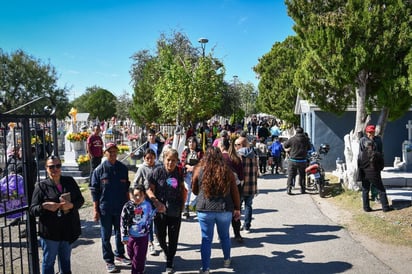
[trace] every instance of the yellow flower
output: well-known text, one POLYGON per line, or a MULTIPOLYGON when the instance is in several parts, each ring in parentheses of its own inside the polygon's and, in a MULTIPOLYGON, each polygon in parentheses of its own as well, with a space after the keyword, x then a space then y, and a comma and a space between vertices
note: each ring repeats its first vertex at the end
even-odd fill
POLYGON ((71 142, 86 141, 90 134, 91 133, 85 132, 82 132, 78 133, 69 133, 67 136, 67 140, 69 140, 71 142))
POLYGON ((121 144, 117 146, 118 148, 118 153, 120 154, 125 153, 125 152, 130 150, 129 146, 122 144, 121 144))
POLYGON ((80 165, 89 163, 90 159, 88 154, 84 155, 79 155, 79 156, 76 161, 78 161, 76 162, 80 165))
POLYGON ((42 143, 40 137, 37 135, 35 135, 31 137, 31 145, 37 144, 41 144, 42 143))

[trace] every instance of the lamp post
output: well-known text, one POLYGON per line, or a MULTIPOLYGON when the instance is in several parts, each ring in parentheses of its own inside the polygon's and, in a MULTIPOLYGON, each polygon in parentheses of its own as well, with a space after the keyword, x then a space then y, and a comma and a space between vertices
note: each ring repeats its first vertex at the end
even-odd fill
POLYGON ((199 38, 198 41, 201 45, 202 51, 202 57, 205 57, 205 50, 206 44, 207 44, 209 40, 206 38, 199 38))

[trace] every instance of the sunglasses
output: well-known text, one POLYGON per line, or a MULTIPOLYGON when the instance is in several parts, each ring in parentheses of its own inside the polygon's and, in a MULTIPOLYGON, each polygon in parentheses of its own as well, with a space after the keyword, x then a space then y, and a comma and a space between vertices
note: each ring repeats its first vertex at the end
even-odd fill
POLYGON ((55 165, 48 165, 47 168, 52 169, 59 169, 63 166, 61 164, 57 164, 55 165))
POLYGON ((240 146, 242 144, 237 143, 233 144, 236 146, 240 146))

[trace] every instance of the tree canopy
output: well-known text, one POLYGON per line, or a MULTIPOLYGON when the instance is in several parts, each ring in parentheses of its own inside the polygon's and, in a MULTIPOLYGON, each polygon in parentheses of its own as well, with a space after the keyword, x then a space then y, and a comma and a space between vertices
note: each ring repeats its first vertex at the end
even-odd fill
POLYGON ((10 54, 4 52, 0 48, 0 91, 5 92, 3 100, 0 106, 0 112, 4 113, 15 109, 30 102, 34 102, 27 107, 20 108, 12 112, 14 114, 44 114, 44 106, 56 107, 56 117, 61 118, 66 117, 69 107, 67 94, 69 90, 65 87, 61 88, 57 86, 57 73, 54 67, 50 64, 45 64, 40 60, 28 55, 23 50, 18 50, 10 54), (43 98, 36 101, 34 100, 41 97, 43 98))
POLYGON ((294 84, 294 75, 300 63, 303 53, 303 49, 297 37, 291 36, 282 42, 278 42, 274 44, 270 52, 259 59, 259 63, 254 67, 254 71, 258 74, 260 79, 259 84, 259 95, 257 103, 261 111, 272 114, 278 118, 293 124, 298 124, 299 118, 294 113, 294 106, 296 102, 296 98, 298 93, 298 88, 294 84))
POLYGON ((94 86, 86 89, 86 92, 74 100, 73 99, 72 105, 77 108, 78 112, 85 112, 90 113, 89 116, 90 119, 94 119, 99 118, 99 120, 107 120, 116 115, 116 108, 117 100, 115 96, 109 91, 100 87, 94 86))
POLYGON ((339 0, 329 1, 315 0, 311 1, 301 0, 287 0, 288 12, 295 22, 294 28, 305 49, 305 53, 295 77, 295 85, 299 87, 304 97, 309 99, 323 109, 337 113, 342 113, 349 104, 356 102, 357 108, 357 115, 355 127, 355 132, 361 132, 369 119, 369 115, 373 109, 382 110, 381 126, 384 127, 387 119, 395 119, 399 117, 410 107, 412 100, 410 94, 408 79, 408 67, 406 56, 411 52, 411 5, 410 1, 394 0, 383 1, 371 0, 353 0, 347 1, 339 0))
POLYGON ((210 53, 204 56, 191 43, 187 36, 179 32, 175 32, 169 37, 163 33, 157 42, 156 54, 152 55, 148 50, 142 50, 132 56, 133 62, 131 74, 134 91, 132 98, 133 104, 130 114, 135 121, 142 124, 153 122, 177 122, 185 124, 209 118, 217 112, 222 102, 222 96, 227 87, 223 79, 225 71, 223 64, 210 53))

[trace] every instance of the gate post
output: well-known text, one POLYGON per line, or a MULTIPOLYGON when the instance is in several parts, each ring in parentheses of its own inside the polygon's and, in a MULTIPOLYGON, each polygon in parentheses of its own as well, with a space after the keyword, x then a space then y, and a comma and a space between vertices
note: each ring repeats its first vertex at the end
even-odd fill
MULTIPOLYGON (((28 210, 27 219, 27 225, 28 247, 28 256, 29 270, 30 274, 38 274, 40 273, 38 245, 37 234, 36 221, 36 217, 32 216, 28 210)), ((23 170, 24 174, 24 178, 30 178, 34 175, 29 171, 33 170, 33 162, 32 160, 33 156, 31 153, 31 143, 30 130, 29 119, 21 119, 23 127, 22 134, 22 138, 24 147, 23 151, 24 153, 23 158, 24 166, 23 170)), ((34 191, 34 185, 32 182, 38 180, 25 180, 25 185, 28 195, 27 194, 28 206, 30 207, 32 201, 32 195, 34 191)))

